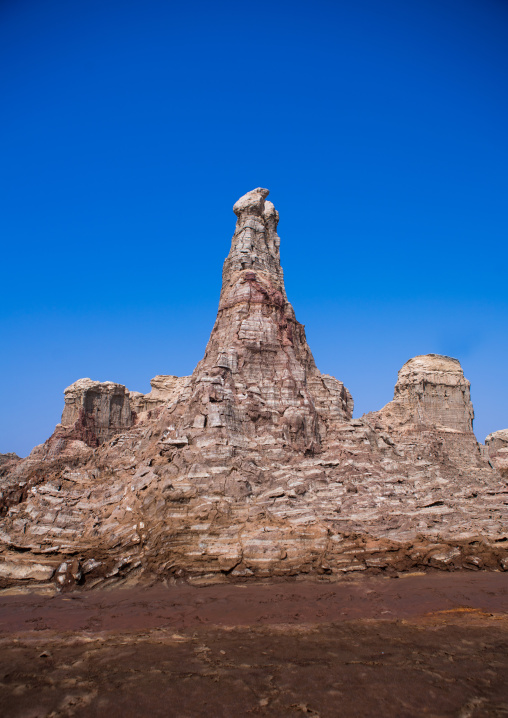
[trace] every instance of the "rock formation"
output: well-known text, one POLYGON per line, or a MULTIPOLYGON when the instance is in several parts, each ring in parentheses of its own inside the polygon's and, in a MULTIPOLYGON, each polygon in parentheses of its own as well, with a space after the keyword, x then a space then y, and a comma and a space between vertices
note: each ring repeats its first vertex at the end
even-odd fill
POLYGON ((412 358, 400 371, 393 401, 380 411, 352 420, 353 398, 340 380, 320 373, 286 295, 279 255, 278 216, 264 189, 259 188, 243 196, 233 207, 238 221, 224 269, 218 314, 203 358, 190 377, 157 376, 148 395, 128 391, 121 385, 80 380, 67 389, 62 421, 50 439, 24 460, 10 461, 0 475, 2 497, 0 584, 50 581, 60 588, 105 586, 115 582, 170 580, 214 581, 311 574, 332 577, 355 571, 390 572, 419 568, 508 568, 507 484, 498 469, 504 449, 494 438, 486 451, 477 444, 472 428, 473 414, 467 381, 457 360, 436 355, 412 358))
POLYGON ((79 380, 64 390, 65 403, 61 421, 50 438, 45 444, 35 447, 29 457, 45 459, 51 456, 74 456, 78 454, 82 457, 91 455, 90 448, 96 448, 124 430, 132 427, 140 420, 150 419, 154 410, 176 398, 189 378, 159 375, 150 381, 152 389, 150 393, 129 392, 124 385, 111 382, 98 382, 87 378, 79 380))
POLYGON ((2 467, 12 463, 20 460, 20 457, 16 454, 11 452, 11 453, 4 454, 0 454, 0 467, 2 467))
POLYGON ((129 391, 131 409, 136 412, 137 416, 153 410, 166 403, 171 403, 181 392, 189 377, 179 377, 172 375, 158 375, 150 381, 152 389, 148 394, 144 394, 137 392, 129 391))
POLYGON ((438 451, 460 465, 471 463, 476 466, 480 450, 473 432, 474 412, 470 397, 470 384, 465 378, 458 360, 445 356, 432 354, 411 358, 399 371, 393 401, 372 417, 390 433, 396 435, 398 445, 403 446, 406 454, 416 457, 423 453, 431 458, 438 451))
POLYGON ((134 422, 130 406, 129 395, 124 386, 111 382, 100 383, 89 379, 80 379, 65 390, 65 404, 61 421, 61 425, 64 430, 69 430, 68 435, 84 441, 87 445, 97 447, 124 429, 130 428, 134 422))
POLYGON ((486 437, 486 446, 491 465, 493 464, 503 477, 508 479, 508 430, 506 429, 492 433, 486 437))
POLYGON ((424 356, 418 356, 406 362, 399 372, 394 395, 394 400, 383 409, 383 415, 392 419, 394 425, 415 427, 432 426, 447 432, 452 431, 469 434, 472 432, 474 413, 470 398, 470 384, 465 378, 459 362, 454 358, 431 354, 424 356))

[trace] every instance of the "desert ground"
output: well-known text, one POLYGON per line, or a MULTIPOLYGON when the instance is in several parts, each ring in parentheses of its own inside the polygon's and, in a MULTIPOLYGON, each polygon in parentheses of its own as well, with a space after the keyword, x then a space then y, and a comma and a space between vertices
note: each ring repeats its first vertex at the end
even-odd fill
POLYGON ((63 718, 68 716, 176 718, 258 716, 370 717, 453 716, 460 718, 508 716, 508 575, 496 572, 437 572, 396 578, 375 577, 329 582, 294 581, 197 586, 183 585, 117 588, 109 591, 59 593, 54 595, 22 593, 0 595, 0 714, 5 718, 63 718))

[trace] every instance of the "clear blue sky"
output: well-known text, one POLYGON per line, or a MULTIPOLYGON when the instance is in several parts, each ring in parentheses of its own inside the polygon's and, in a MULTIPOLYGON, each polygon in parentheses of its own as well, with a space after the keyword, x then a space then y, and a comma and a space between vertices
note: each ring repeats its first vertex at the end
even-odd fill
POLYGON ((287 290, 320 369, 346 382, 356 402, 356 415, 380 408, 391 399, 398 369, 413 355, 434 352, 457 356, 472 384, 477 438, 508 425, 508 248, 508 3, 504 0, 313 0, 275 0, 271 3, 136 1, 3 0, 0 4, 0 226, 2 253, 0 340, 0 451, 24 455, 50 435, 63 407, 63 389, 80 377, 116 381, 145 392, 154 374, 189 374, 202 355, 216 314, 223 261, 228 252, 235 219, 231 207, 238 197, 256 186, 267 187, 280 214, 281 251, 287 290))

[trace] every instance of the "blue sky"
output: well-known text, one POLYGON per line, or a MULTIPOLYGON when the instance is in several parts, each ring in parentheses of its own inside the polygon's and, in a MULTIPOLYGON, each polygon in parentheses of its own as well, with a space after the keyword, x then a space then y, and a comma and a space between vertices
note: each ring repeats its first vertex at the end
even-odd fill
POLYGON ((222 268, 234 228, 233 202, 252 187, 265 186, 281 215, 279 230, 286 287, 320 369, 343 380, 354 396, 357 415, 380 408, 391 399, 398 369, 413 355, 434 352, 458 357, 471 384, 477 437, 508 426, 508 294, 506 276, 508 253, 508 4, 502 0, 379 0, 249 3, 90 0, 86 2, 5 0, 0 5, 0 188, 2 255, 0 334, 0 451, 24 455, 50 435, 62 412, 64 387, 81 377, 117 381, 144 392, 155 374, 190 374, 202 355, 215 318, 222 268))

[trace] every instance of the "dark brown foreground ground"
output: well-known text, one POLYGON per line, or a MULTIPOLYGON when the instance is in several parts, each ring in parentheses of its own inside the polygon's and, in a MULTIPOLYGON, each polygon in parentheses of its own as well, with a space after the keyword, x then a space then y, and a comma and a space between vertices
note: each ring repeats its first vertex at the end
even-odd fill
POLYGON ((0 597, 0 716, 21 718, 83 716, 171 718, 265 716, 377 717, 450 716, 465 718, 508 716, 508 573, 442 573, 400 578, 368 578, 346 583, 285 583, 239 586, 225 585, 204 587, 176 586, 48 596, 24 595, 0 597))

